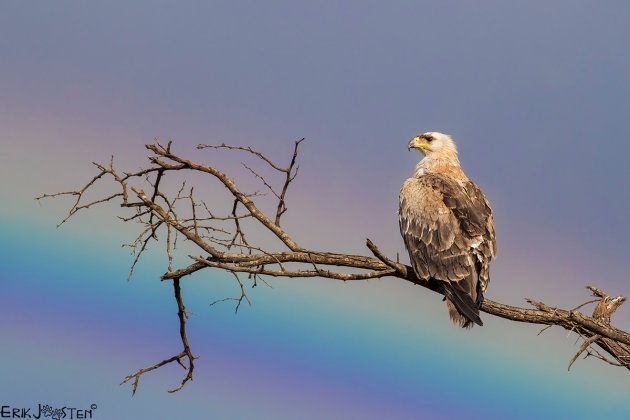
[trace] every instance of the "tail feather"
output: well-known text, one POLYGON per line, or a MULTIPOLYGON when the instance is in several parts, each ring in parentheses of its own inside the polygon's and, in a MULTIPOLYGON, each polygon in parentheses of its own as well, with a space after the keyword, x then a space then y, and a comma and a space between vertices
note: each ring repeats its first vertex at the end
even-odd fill
POLYGON ((479 313, 479 308, 483 300, 481 291, 478 291, 476 300, 473 300, 472 296, 459 284, 456 282, 443 281, 443 290, 451 320, 455 324, 465 328, 471 328, 473 323, 483 326, 479 313))

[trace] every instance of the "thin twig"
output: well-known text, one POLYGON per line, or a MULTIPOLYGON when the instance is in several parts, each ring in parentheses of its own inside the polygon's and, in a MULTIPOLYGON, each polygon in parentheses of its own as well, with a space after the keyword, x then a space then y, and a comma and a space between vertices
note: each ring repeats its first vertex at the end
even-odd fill
POLYGON ((589 338, 585 340, 578 350, 575 355, 571 358, 567 368, 568 371, 570 371, 571 367, 575 361, 588 347, 602 337, 596 334, 589 338))

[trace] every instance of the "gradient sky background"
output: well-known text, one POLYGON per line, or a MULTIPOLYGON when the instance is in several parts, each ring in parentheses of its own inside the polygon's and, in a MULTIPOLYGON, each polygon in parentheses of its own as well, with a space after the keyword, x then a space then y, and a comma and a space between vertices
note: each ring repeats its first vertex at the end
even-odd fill
MULTIPOLYGON (((166 394, 182 377, 175 365, 145 376, 133 400, 128 386, 117 385, 126 374, 180 352, 171 286, 156 280, 167 269, 158 249, 146 256, 131 283, 125 281, 132 258, 120 245, 133 239, 131 230, 116 219, 117 206, 110 206, 81 215, 57 231, 70 200, 34 202, 34 195, 79 187, 93 172, 90 161, 106 162, 113 153, 124 169, 144 165, 145 145, 155 137, 175 140, 175 150, 186 156, 220 165, 233 177, 243 172, 237 161, 193 149, 198 142, 251 145, 282 161, 289 158, 292 140, 304 136, 299 177, 290 193, 286 227, 304 247, 365 253, 364 240, 369 236, 390 256, 403 251, 396 218, 398 188, 420 157, 405 150, 408 139, 420 131, 442 131, 455 135, 465 171, 484 189, 495 210, 499 251, 487 297, 522 307, 526 296, 569 308, 589 299, 584 285, 595 284, 612 294, 630 295, 627 265, 630 204, 628 122, 630 106, 630 5, 626 2, 555 1, 551 2, 452 1, 243 2, 0 2, 0 221, 1 301, 0 404, 31 408, 38 403, 83 408, 97 403, 94 418, 340 419, 487 418, 630 418, 630 385, 627 372, 592 360, 578 361, 570 373, 565 367, 577 347, 574 337, 555 329, 536 337, 539 328, 484 316, 485 327, 465 332, 451 327, 443 304, 434 293, 391 279, 351 284, 320 280, 272 280, 274 289, 260 287, 249 292, 254 304, 234 315, 231 304, 208 306, 211 301, 237 293, 231 278, 209 271, 184 281, 184 296, 191 314, 189 336, 198 361, 194 381, 178 394, 166 394)), ((630 329, 629 308, 620 308, 615 325, 630 329)))

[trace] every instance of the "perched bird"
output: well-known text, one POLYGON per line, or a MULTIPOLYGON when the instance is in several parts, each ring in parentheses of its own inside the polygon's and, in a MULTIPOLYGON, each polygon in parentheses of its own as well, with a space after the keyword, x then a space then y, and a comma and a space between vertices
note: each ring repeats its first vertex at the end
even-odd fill
POLYGON ((401 233, 415 273, 419 279, 433 279, 438 282, 444 294, 450 318, 455 325, 470 328, 474 324, 483 325, 478 312, 489 281, 489 265, 496 252, 495 232, 491 207, 483 192, 466 176, 460 166, 456 146, 450 136, 436 132, 428 132, 415 137, 408 143, 408 149, 418 149, 425 157, 417 164, 414 175, 403 183, 400 193, 399 208, 399 221, 401 233))

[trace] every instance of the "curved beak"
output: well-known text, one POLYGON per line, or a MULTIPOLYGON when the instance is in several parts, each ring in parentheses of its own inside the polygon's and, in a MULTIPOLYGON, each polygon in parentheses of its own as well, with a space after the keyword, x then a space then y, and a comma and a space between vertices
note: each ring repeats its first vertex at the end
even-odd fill
POLYGON ((418 149, 422 152, 424 147, 429 146, 429 145, 424 139, 419 136, 415 136, 408 144, 408 150, 414 149, 418 149))

